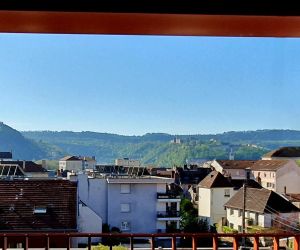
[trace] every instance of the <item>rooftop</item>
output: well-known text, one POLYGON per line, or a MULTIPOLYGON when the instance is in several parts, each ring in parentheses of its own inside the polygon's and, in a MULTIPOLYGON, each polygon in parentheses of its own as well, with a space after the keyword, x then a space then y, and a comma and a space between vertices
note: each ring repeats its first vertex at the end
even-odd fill
MULTIPOLYGON (((281 213, 300 212, 300 210, 285 198, 274 192, 270 190, 264 188, 260 189, 246 187, 246 210, 251 211, 257 212, 262 214, 265 213, 272 213, 277 212, 281 213)), ((243 209, 243 187, 223 206, 230 208, 243 209)))
POLYGON ((77 184, 66 180, 0 180, 0 230, 5 231, 28 231, 41 230, 45 231, 54 230, 76 230, 76 210, 77 188, 77 184))
POLYGON ((288 163, 288 160, 260 160, 258 161, 257 161, 252 165, 251 170, 258 171, 256 170, 271 171, 275 171, 279 169, 288 163))
POLYGON ((217 161, 223 168, 224 169, 242 169, 251 168, 256 161, 242 160, 217 160, 217 161))
POLYGON ((211 188, 228 187, 233 187, 229 180, 220 173, 216 171, 214 171, 210 173, 198 184, 198 187, 205 188, 211 188))
POLYGON ((271 158, 276 157, 289 158, 300 157, 300 147, 283 147, 269 152, 262 156, 262 158, 271 158))

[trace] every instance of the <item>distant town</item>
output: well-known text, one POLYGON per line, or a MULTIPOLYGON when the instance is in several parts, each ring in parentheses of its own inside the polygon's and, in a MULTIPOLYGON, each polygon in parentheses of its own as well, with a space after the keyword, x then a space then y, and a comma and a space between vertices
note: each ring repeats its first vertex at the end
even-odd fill
MULTIPOLYGON (((214 232, 224 233, 263 232, 299 232, 300 212, 300 169, 299 165, 300 155, 300 147, 282 147, 267 153, 260 160, 235 160, 233 151, 223 160, 188 159, 184 165, 167 168, 151 165, 146 166, 139 160, 127 158, 117 158, 113 164, 99 164, 95 156, 69 155, 57 160, 59 164, 56 170, 48 170, 48 160, 42 160, 40 164, 27 160, 15 160, 12 152, 0 152, 0 230, 6 232, 87 232, 101 233, 105 232, 132 233, 214 232)), ((77 238, 72 240, 72 247, 84 246, 88 244, 88 238, 77 238)), ((10 240, 10 247, 23 246, 18 240, 10 240)), ((92 237, 92 243, 97 244, 104 240, 98 237, 92 237)), ((262 238, 260 243, 264 246, 270 244, 267 239, 262 238)), ((52 240, 53 245, 60 247, 60 239, 52 240)), ((37 239, 32 247, 38 247, 40 243, 37 239)), ((181 143, 178 138, 171 143, 181 143)), ((164 247, 164 239, 159 244, 164 247)), ((231 244, 225 240, 223 244, 231 244)))

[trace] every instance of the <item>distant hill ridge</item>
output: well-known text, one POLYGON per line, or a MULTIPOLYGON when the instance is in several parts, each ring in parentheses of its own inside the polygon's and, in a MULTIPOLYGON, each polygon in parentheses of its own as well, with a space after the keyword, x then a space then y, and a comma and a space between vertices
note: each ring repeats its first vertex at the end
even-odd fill
POLYGON ((129 157, 130 158, 139 159, 143 162, 157 164, 163 166, 168 166, 184 164, 187 159, 197 158, 212 159, 228 159, 229 153, 232 149, 236 159, 247 159, 252 160, 259 159, 262 155, 271 150, 284 146, 300 146, 300 131, 294 130, 269 129, 253 131, 233 131, 217 134, 175 135, 181 140, 180 144, 169 143, 176 136, 165 133, 150 133, 140 136, 128 136, 115 134, 86 131, 81 132, 63 131, 26 131, 20 132, 2 123, 0 125, 0 150, 13 150, 15 158, 25 159, 29 160, 34 159, 59 159, 67 154, 96 156, 97 161, 101 163, 112 163, 115 158, 129 157))

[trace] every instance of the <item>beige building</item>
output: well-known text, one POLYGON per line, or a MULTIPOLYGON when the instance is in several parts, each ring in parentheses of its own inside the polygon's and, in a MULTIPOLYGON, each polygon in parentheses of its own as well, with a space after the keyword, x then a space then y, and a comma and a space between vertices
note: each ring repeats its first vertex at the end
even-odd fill
POLYGON ((141 166, 141 162, 139 160, 135 160, 127 158, 122 158, 124 159, 116 159, 115 161, 115 165, 119 166, 128 167, 137 167, 141 166))
POLYGON ((80 158, 76 156, 67 156, 59 160, 59 170, 68 171, 78 172, 83 170, 84 166, 83 164, 83 160, 80 158))
POLYGON ((300 168, 295 161, 291 160, 261 160, 255 162, 251 168, 253 174, 258 183, 260 183, 263 187, 268 189, 282 194, 287 192, 290 193, 300 193, 300 168))
POLYGON ((213 171, 204 178, 198 185, 198 215, 199 217, 208 221, 209 225, 213 225, 217 223, 221 225, 226 221, 226 212, 224 209, 224 205, 236 192, 233 187, 229 180, 220 173, 216 171, 213 171))

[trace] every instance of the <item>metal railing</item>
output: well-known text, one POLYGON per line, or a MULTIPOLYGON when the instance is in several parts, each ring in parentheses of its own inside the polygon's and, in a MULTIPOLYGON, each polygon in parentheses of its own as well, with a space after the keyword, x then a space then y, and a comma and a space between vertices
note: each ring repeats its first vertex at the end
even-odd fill
POLYGON ((171 193, 165 192, 167 193, 157 193, 157 199, 179 199, 181 198, 180 195, 172 193, 171 193))
POLYGON ((161 237, 170 238, 172 250, 177 250, 177 238, 190 238, 192 242, 192 250, 197 250, 197 246, 200 241, 201 244, 201 238, 208 238, 212 239, 212 250, 219 250, 218 242, 220 238, 224 237, 232 239, 233 246, 232 247, 233 250, 238 250, 240 246, 238 241, 243 238, 251 238, 253 243, 252 250, 259 250, 259 238, 264 237, 273 238, 273 250, 280 250, 279 241, 282 238, 293 238, 293 250, 299 250, 299 244, 300 234, 292 233, 249 233, 241 234, 223 233, 219 234, 215 233, 171 233, 149 234, 129 234, 123 233, 119 234, 103 233, 0 233, 0 241, 2 244, 2 250, 8 250, 8 243, 12 239, 22 239, 23 249, 27 250, 31 247, 31 243, 36 241, 37 239, 42 240, 44 249, 49 250, 51 245, 51 241, 58 238, 63 239, 66 249, 70 250, 72 246, 72 238, 87 238, 87 250, 92 250, 92 238, 97 237, 112 239, 113 238, 125 238, 129 239, 129 249, 134 250, 134 239, 139 238, 149 238, 150 242, 150 249, 155 250, 155 239, 161 237))
POLYGON ((178 211, 160 211, 158 212, 157 213, 157 218, 175 218, 180 217, 180 212, 178 211))

